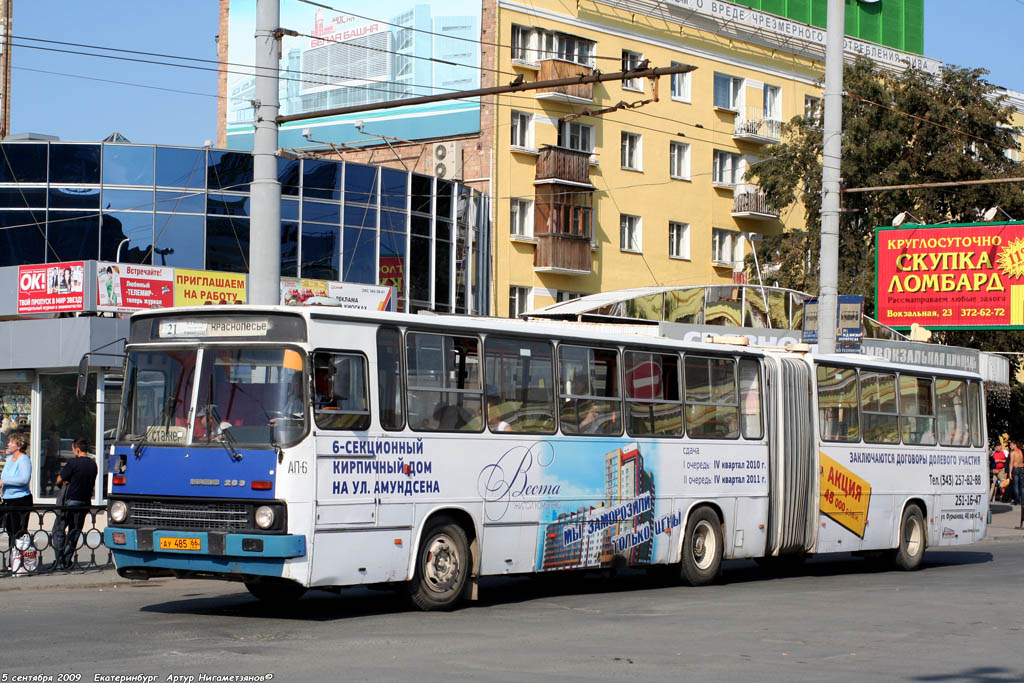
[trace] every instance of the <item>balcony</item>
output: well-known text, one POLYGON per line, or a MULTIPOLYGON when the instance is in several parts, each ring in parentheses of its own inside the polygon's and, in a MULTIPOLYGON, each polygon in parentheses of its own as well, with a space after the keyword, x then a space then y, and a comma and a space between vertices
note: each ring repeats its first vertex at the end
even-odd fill
POLYGON ((731 215, 735 218, 746 218, 761 221, 773 221, 779 219, 779 211, 768 204, 765 193, 750 185, 738 185, 734 193, 734 201, 731 215))
POLYGON ((745 111, 741 112, 735 117, 733 138, 738 141, 742 141, 757 144, 771 144, 781 142, 782 121, 767 117, 763 109, 754 107, 747 107, 745 111))
POLYGON ((552 146, 545 146, 539 152, 536 167, 534 184, 563 183, 579 185, 589 188, 593 187, 590 181, 590 153, 552 146))
POLYGON ((534 256, 534 271, 555 273, 569 275, 588 275, 591 271, 592 250, 590 238, 586 236, 560 233, 540 233, 535 235, 538 241, 534 256))
MULTIPOLYGON (((536 94, 536 99, 573 103, 585 102, 589 103, 593 101, 593 83, 582 83, 569 85, 537 89, 536 94)), ((593 73, 593 69, 588 66, 559 59, 549 59, 541 60, 538 80, 550 80, 589 75, 593 73)))

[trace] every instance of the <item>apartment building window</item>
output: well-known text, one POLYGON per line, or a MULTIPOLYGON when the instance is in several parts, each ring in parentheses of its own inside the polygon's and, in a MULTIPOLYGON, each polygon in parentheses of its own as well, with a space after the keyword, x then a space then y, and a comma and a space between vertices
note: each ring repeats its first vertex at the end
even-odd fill
POLYGON ((744 238, 742 233, 717 228, 713 228, 712 235, 712 259, 715 264, 735 267, 736 264, 741 263, 744 257, 744 238))
POLYGON ((530 288, 518 286, 509 286, 509 318, 515 318, 529 310, 529 302, 530 288))
POLYGON ((559 59, 584 65, 590 65, 593 51, 593 42, 564 34, 556 34, 557 54, 559 59))
POLYGON ((621 214, 620 219, 620 250, 639 253, 642 249, 641 228, 641 217, 632 215, 621 214))
POLYGON ((743 79, 719 73, 714 73, 714 82, 713 103, 715 107, 737 111, 739 110, 742 104, 742 99, 743 79))
POLYGON ((513 110, 511 114, 511 146, 516 147, 529 149, 533 147, 533 128, 532 124, 533 118, 532 114, 513 110))
POLYGON ((585 293, 559 290, 556 293, 556 302, 563 302, 572 300, 580 298, 587 295, 585 293))
POLYGON ((719 150, 715 150, 713 164, 713 184, 718 185, 732 187, 736 185, 741 176, 741 157, 737 154, 719 150))
POLYGON ((997 125, 997 128, 1007 133, 1006 137, 1008 146, 1003 148, 1003 154, 1009 161, 1018 162, 1020 158, 1019 154, 1020 150, 1017 144, 1017 139, 1011 127, 1001 125, 997 125))
POLYGON ((688 180, 690 177, 690 146, 686 143, 670 141, 670 177, 674 179, 683 179, 688 180))
POLYGON ((638 171, 641 170, 642 158, 642 140, 640 135, 626 132, 621 132, 621 165, 623 169, 634 170, 638 171))
MULTIPOLYGON (((621 62, 623 72, 637 69, 642 61, 643 57, 641 53, 628 50, 622 50, 622 58, 621 62)), ((637 78, 627 78, 622 81, 622 89, 629 90, 642 91, 642 86, 641 79, 637 78)))
POLYGON ((593 126, 572 121, 564 121, 559 124, 558 142, 558 146, 574 150, 588 153, 593 151, 593 126))
POLYGON ((778 86, 773 86, 765 84, 763 91, 763 100, 764 118, 771 121, 780 121, 782 117, 781 108, 781 88, 778 86))
POLYGON ((532 32, 530 28, 514 24, 512 26, 511 49, 511 59, 516 60, 530 62, 536 61, 536 52, 531 50, 531 37, 532 32))
POLYGON ((510 201, 510 232, 513 237, 529 238, 533 237, 533 201, 528 199, 512 198, 510 201))
MULTIPOLYGON (((678 101, 687 102, 691 101, 691 73, 678 73, 671 75, 671 98, 678 101)), ((678 62, 671 62, 671 66, 683 66, 683 64, 678 62)))
POLYGON ((809 124, 814 125, 821 125, 821 119, 823 110, 821 98, 805 95, 804 100, 804 117, 809 124))
POLYGON ((669 254, 670 258, 690 260, 690 228, 689 224, 677 222, 669 222, 669 254))

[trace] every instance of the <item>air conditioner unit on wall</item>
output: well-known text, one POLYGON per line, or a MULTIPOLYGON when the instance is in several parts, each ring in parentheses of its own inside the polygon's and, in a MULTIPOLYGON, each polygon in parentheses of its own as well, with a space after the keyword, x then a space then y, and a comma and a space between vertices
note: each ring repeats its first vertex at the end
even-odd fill
POLYGON ((449 180, 462 178, 462 148, 459 141, 447 141, 433 144, 433 172, 436 177, 449 180))

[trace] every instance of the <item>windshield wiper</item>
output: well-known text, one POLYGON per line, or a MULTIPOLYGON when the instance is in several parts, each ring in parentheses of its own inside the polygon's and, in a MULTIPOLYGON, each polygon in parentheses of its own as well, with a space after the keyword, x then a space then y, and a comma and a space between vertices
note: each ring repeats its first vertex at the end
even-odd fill
MULTIPOLYGON (((230 427, 220 429, 218 434, 214 437, 214 440, 219 440, 233 461, 239 461, 243 458, 242 454, 237 450, 237 442, 234 436, 228 431, 230 427)), ((218 425, 222 424, 221 418, 215 405, 211 404, 208 409, 211 415, 218 425)))

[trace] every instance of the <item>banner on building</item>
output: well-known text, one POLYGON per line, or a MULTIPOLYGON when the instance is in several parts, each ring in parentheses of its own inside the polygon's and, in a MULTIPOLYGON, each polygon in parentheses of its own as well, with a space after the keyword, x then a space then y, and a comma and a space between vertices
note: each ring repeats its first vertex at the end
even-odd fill
POLYGON ((195 270, 176 268, 174 272, 174 306, 194 306, 212 304, 225 304, 246 303, 247 275, 238 273, 195 270))
POLYGON ((882 324, 897 328, 909 328, 914 322, 932 329, 981 328, 1024 328, 1024 223, 987 223, 980 224, 892 229, 882 228, 876 231, 876 317, 882 324))
POLYGON ((388 311, 393 311, 395 298, 393 287, 346 283, 334 281, 287 278, 282 278, 280 304, 287 305, 320 304, 329 305, 346 309, 388 311))
POLYGON ((18 314, 80 311, 84 310, 84 261, 19 266, 18 279, 18 314))
POLYGON ((152 266, 124 263, 97 262, 97 310, 120 312, 128 312, 153 308, 168 308, 174 305, 174 269, 170 267, 152 266))

